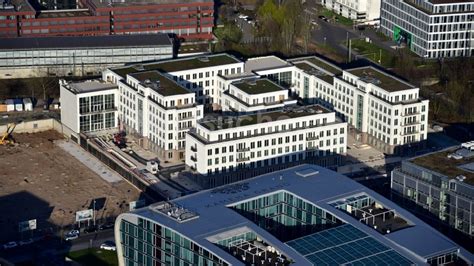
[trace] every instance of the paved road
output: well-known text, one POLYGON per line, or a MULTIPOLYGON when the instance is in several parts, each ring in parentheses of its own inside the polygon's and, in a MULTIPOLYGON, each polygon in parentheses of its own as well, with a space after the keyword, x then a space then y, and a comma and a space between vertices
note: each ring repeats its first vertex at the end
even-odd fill
POLYGON ((312 41, 318 44, 323 45, 327 45, 335 49, 340 54, 346 55, 348 50, 344 43, 348 39, 357 39, 369 37, 372 42, 377 45, 386 49, 387 50, 392 50, 391 46, 396 44, 392 41, 386 41, 381 39, 377 34, 376 30, 372 28, 367 28, 361 31, 352 27, 343 25, 338 23, 331 22, 327 22, 321 19, 317 18, 316 11, 310 8, 311 9, 304 10, 311 14, 312 18, 316 20, 319 25, 312 30, 312 41))
POLYGON ((114 240, 113 230, 104 230, 96 233, 82 234, 78 239, 68 242, 56 237, 51 239, 38 241, 30 245, 7 250, 0 251, 0 256, 8 260, 13 263, 16 263, 24 261, 34 261, 36 265, 64 265, 64 254, 70 251, 75 251, 85 249, 91 247, 99 247, 103 242, 107 241, 114 240))
POLYGON ((347 48, 342 44, 349 38, 356 38, 360 36, 355 32, 348 29, 339 25, 332 23, 326 22, 320 19, 317 19, 318 27, 312 31, 312 40, 318 44, 323 45, 327 45, 335 49, 338 53, 343 54, 347 54, 347 48))

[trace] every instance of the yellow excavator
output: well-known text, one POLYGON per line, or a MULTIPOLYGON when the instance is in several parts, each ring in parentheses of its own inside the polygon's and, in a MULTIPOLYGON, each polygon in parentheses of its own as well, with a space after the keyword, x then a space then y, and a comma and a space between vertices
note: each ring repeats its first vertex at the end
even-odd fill
POLYGON ((11 123, 7 125, 7 128, 5 132, 1 138, 0 139, 0 145, 14 144, 14 140, 12 136, 12 134, 16 126, 16 124, 15 123, 11 123))

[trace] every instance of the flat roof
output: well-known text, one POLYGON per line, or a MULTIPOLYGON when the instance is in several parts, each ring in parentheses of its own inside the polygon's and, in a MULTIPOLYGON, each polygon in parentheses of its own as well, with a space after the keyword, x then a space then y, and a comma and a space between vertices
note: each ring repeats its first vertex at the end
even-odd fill
POLYGON ((213 1, 205 0, 122 0, 124 1, 113 0, 111 4, 109 4, 109 1, 101 0, 92 0, 95 5, 101 7, 127 6, 147 5, 168 4, 177 4, 198 3, 208 2, 213 3, 213 1))
POLYGON ((217 117, 207 121, 202 121, 198 123, 211 131, 225 129, 264 123, 270 122, 281 121, 289 119, 324 113, 330 113, 333 112, 320 105, 313 105, 311 106, 286 106, 283 110, 247 115, 236 117, 217 117))
POLYGON ((367 83, 370 83, 379 87, 389 92, 393 92, 416 88, 407 82, 400 79, 394 76, 377 69, 371 66, 364 67, 344 70, 356 76, 361 80, 367 83))
POLYGON ((76 94, 93 92, 98 91, 114 89, 118 88, 117 87, 117 85, 112 83, 107 83, 101 80, 89 80, 91 81, 74 82, 70 82, 65 85, 65 88, 76 94))
POLYGON ((85 9, 86 10, 83 9, 79 10, 43 10, 39 12, 38 18, 65 18, 74 17, 91 16, 93 15, 89 10, 85 9))
MULTIPOLYGON (((292 259, 295 265, 311 265, 310 258, 306 258, 304 252, 293 246, 288 242, 283 242, 263 228, 229 207, 275 193, 286 192, 314 205, 332 215, 350 227, 347 236, 358 239, 368 237, 416 264, 425 264, 427 258, 448 252, 460 249, 464 256, 472 260, 472 255, 461 248, 455 243, 407 211, 382 196, 362 185, 338 173, 316 165, 301 165, 213 189, 203 191, 176 199, 170 202, 185 209, 193 211, 197 217, 184 222, 180 222, 164 213, 155 210, 153 205, 130 212, 142 218, 149 219, 174 230, 233 265, 243 265, 243 263, 229 253, 215 245, 209 239, 223 238, 232 232, 241 229, 251 230, 267 243, 283 253, 288 258, 292 259), (409 221, 412 226, 387 234, 382 234, 355 218, 345 211, 332 206, 331 202, 362 194, 367 195, 387 208, 392 209, 400 216, 409 221)), ((329 234, 329 228, 321 231, 324 238, 329 234)), ((347 233, 335 232, 337 238, 343 237, 347 233)), ((328 238, 323 244, 331 244, 328 238)), ((131 214, 123 214, 122 218, 131 214)), ((307 245, 301 248, 311 248, 307 245)))
POLYGON ((217 54, 213 55, 200 56, 170 60, 147 64, 143 65, 146 70, 150 70, 155 69, 166 72, 175 72, 185 70, 196 69, 216 66, 237 63, 241 62, 233 56, 226 54, 217 54))
POLYGON ((241 62, 238 59, 228 54, 215 54, 213 55, 197 56, 185 58, 169 59, 153 62, 136 65, 136 64, 123 67, 113 68, 111 70, 116 73, 125 78, 126 75, 131 73, 149 70, 158 70, 162 72, 172 72, 195 69, 216 66, 241 62))
POLYGON ((430 170, 442 174, 450 179, 454 179, 461 174, 467 178, 463 181, 474 186, 474 152, 470 152, 466 149, 462 149, 459 147, 453 147, 437 152, 431 153, 410 159, 409 161, 417 165, 430 170), (462 154, 466 155, 460 159, 450 158, 447 156, 457 152, 458 154, 462 154), (471 171, 468 169, 472 169, 471 171))
POLYGON ((244 66, 245 72, 250 72, 259 71, 278 68, 287 67, 291 66, 291 64, 284 60, 278 57, 274 56, 265 56, 263 57, 258 57, 250 58, 246 61, 244 66))
POLYGON ((156 71, 148 71, 130 74, 131 76, 140 81, 140 83, 146 87, 149 87, 153 89, 158 93, 164 96, 169 96, 192 93, 191 92, 177 83, 173 80, 167 77, 161 73, 155 70, 156 71), (159 85, 155 87, 151 84, 156 84, 157 80, 159 83, 159 85))
POLYGON ((323 59, 315 56, 310 56, 312 57, 308 57, 296 58, 289 60, 294 63, 300 63, 306 61, 317 67, 317 68, 322 69, 334 75, 338 75, 342 73, 342 68, 323 59))
POLYGON ((26 11, 35 12, 35 10, 31 5, 28 0, 11 0, 10 2, 10 6, 3 7, 3 5, 0 9, 0 12, 9 12, 13 11, 24 12, 26 11))
POLYGON ((167 34, 141 34, 139 35, 115 35, 93 36, 63 36, 41 37, 30 37, 8 38, 0 38, 0 50, 22 50, 45 49, 59 49, 82 48, 90 48, 125 47, 154 46, 172 46, 172 42, 167 34))
POLYGON ((263 79, 246 79, 238 81, 231 83, 233 85, 244 92, 248 94, 252 94, 252 95, 271 92, 286 90, 284 88, 266 78, 261 78, 263 79))
POLYGON ((294 65, 298 68, 304 71, 309 74, 316 76, 321 79, 327 82, 328 83, 333 84, 333 82, 334 76, 327 74, 326 72, 320 71, 320 69, 310 64, 305 61, 300 61, 302 62, 295 62, 294 65))

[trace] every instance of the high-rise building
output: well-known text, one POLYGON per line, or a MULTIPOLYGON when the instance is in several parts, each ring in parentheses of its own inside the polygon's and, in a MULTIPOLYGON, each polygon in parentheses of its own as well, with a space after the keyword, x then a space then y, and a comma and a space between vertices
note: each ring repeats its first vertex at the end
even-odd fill
POLYGON ((392 190, 397 198, 406 204, 412 210, 432 220, 437 218, 441 222, 454 228, 469 236, 474 236, 474 142, 464 144, 460 147, 454 147, 450 148, 411 159, 403 161, 401 166, 392 172, 391 183, 392 190))
POLYGON ((405 210, 371 190, 346 177, 324 168, 313 165, 301 165, 218 188, 200 192, 170 201, 158 203, 120 215, 115 221, 115 238, 117 246, 119 265, 322 265, 431 265, 455 263, 465 261, 468 265, 473 262, 474 256, 405 210))
POLYGON ((400 43, 405 43, 410 49, 421 57, 428 58, 456 57, 461 56, 474 56, 474 1, 468 0, 383 0, 381 8, 381 31, 394 40, 400 43))

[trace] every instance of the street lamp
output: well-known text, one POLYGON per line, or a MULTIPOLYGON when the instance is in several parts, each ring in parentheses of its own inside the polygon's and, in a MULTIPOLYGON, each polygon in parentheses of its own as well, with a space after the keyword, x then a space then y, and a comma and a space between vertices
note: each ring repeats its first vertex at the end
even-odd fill
POLYGON ((93 225, 96 226, 96 212, 95 208, 96 210, 96 204, 95 206, 96 202, 96 199, 94 199, 93 202, 93 225))

